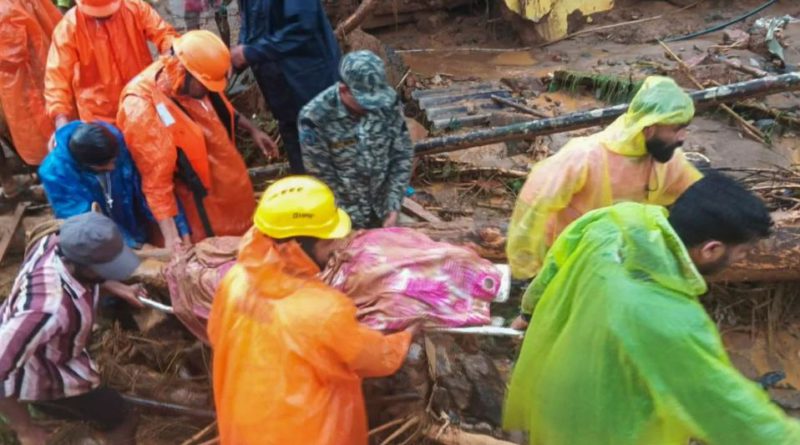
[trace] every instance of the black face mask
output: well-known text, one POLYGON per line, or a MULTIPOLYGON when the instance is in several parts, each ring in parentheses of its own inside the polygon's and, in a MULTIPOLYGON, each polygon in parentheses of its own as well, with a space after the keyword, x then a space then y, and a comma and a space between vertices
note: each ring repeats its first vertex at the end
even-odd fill
POLYGON ((663 140, 654 138, 646 141, 646 150, 658 163, 665 163, 669 161, 678 147, 682 146, 683 142, 677 142, 670 144, 665 143, 663 140))

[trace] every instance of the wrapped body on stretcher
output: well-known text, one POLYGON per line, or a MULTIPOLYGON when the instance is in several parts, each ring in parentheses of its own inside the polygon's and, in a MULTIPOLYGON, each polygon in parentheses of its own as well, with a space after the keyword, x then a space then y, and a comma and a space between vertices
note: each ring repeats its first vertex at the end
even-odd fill
MULTIPOLYGON (((334 248, 320 277, 326 283, 350 296, 356 305, 359 321, 374 329, 392 331, 402 329, 424 317, 426 329, 466 334, 517 335, 522 333, 506 328, 490 326, 490 303, 507 301, 510 287, 510 273, 506 265, 495 265, 482 258, 469 248, 434 241, 422 233, 406 228, 387 228, 354 232, 334 248)), ((163 272, 167 281, 172 307, 150 300, 142 301, 153 309, 174 313, 195 336, 207 342, 206 325, 217 285, 235 262, 239 241, 239 237, 216 237, 200 242, 184 254, 172 259, 163 272)))

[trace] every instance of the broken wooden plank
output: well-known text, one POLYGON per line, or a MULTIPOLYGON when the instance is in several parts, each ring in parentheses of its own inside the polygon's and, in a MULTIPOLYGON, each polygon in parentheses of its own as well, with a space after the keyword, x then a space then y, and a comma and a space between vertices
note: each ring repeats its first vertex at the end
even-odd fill
POLYGON ((518 103, 513 101, 496 95, 492 95, 491 100, 499 104, 509 106, 522 112, 531 115, 542 118, 548 118, 549 116, 539 111, 533 109, 529 107, 518 103))
POLYGON ((402 209, 409 215, 417 217, 425 221, 433 223, 439 223, 443 221, 440 218, 427 210, 422 206, 416 202, 408 198, 404 198, 402 202, 402 209))
POLYGON ((4 233, 2 238, 0 241, 0 264, 1 264, 10 245, 12 240, 16 234, 28 205, 28 202, 19 202, 16 207, 10 223, 5 227, 8 231, 4 233))
MULTIPOLYGON (((623 114, 628 109, 628 103, 615 106, 574 113, 547 119, 536 120, 500 127, 472 131, 460 134, 430 138, 415 144, 416 155, 425 155, 452 151, 494 143, 525 139, 535 136, 540 136, 606 124, 623 114)), ((800 89, 800 73, 789 73, 706 89, 689 93, 698 108, 705 108, 727 102, 731 102, 753 97, 765 96, 775 93, 800 89)))

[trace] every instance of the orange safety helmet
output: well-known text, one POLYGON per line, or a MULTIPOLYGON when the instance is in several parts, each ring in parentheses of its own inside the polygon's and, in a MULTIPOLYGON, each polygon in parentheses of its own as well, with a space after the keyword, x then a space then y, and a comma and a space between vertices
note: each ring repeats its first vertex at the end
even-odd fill
POLYGON ((231 68, 231 58, 229 50, 219 37, 209 31, 203 30, 194 30, 188 32, 173 41, 173 47, 174 53, 185 69, 210 91, 215 92, 221 92, 226 88, 228 72, 231 68))
POLYGON ((100 18, 111 16, 121 7, 122 0, 76 0, 77 8, 83 13, 89 16, 100 18))

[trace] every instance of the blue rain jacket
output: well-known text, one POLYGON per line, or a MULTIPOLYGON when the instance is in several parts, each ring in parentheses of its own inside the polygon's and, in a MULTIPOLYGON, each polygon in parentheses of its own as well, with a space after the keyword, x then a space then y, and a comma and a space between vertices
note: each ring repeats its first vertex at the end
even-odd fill
MULTIPOLYGON (((338 81, 338 69, 340 54, 339 46, 324 10, 319 0, 239 0, 242 26, 240 32, 239 43, 245 46, 245 57, 251 66, 256 77, 265 77, 269 64, 277 64, 295 98, 295 104, 286 104, 297 110, 323 90, 338 81)), ((282 104, 272 104, 280 108, 282 104)))
MULTIPOLYGON (((82 122, 74 121, 56 131, 56 143, 54 148, 43 161, 39 169, 39 175, 49 201, 56 217, 63 219, 89 211, 93 202, 98 202, 104 214, 116 222, 128 245, 135 248, 148 241, 148 223, 156 222, 147 206, 146 201, 141 189, 141 178, 128 150, 121 132, 112 125, 101 122, 97 122, 110 130, 117 139, 120 150, 114 171, 103 174, 99 174, 81 167, 69 152, 68 144, 73 134, 82 122), (109 197, 105 194, 101 180, 110 188, 109 197)), ((190 233, 182 211, 175 219, 181 235, 190 233)))

